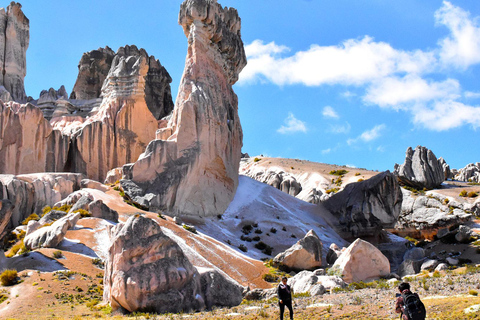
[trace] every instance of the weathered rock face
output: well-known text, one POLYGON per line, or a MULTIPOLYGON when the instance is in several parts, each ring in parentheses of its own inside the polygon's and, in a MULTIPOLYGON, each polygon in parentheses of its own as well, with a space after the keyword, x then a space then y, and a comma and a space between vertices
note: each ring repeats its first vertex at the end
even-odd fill
POLYGON ((27 98, 25 93, 24 82, 24 78, 26 74, 26 53, 29 43, 29 20, 26 18, 21 9, 21 4, 13 2, 11 2, 6 11, 2 7, 0 10, 0 68, 2 72, 2 76, 0 76, 0 85, 4 87, 10 94, 13 100, 19 102, 26 102, 27 98))
POLYGON ((293 196, 297 196, 302 190, 302 187, 300 183, 298 183, 295 177, 281 170, 276 170, 274 167, 266 171, 257 171, 249 176, 260 182, 265 183, 278 189, 293 196))
POLYGON ((321 267, 322 265, 322 244, 316 233, 312 230, 310 230, 303 239, 299 240, 295 245, 283 252, 278 254, 273 260, 273 262, 289 269, 294 270, 309 270, 321 267))
POLYGON ((206 269, 199 273, 186 257, 178 244, 163 233, 159 225, 153 220, 139 216, 133 216, 124 223, 120 223, 111 230, 112 235, 108 258, 105 269, 104 284, 104 300, 110 303, 113 310, 122 309, 132 312, 149 310, 157 313, 176 312, 191 310, 200 310, 215 305, 232 306, 241 303, 243 288, 232 280, 228 279, 217 271, 206 269))
POLYGON ((148 202, 149 207, 164 210, 174 215, 190 215, 209 216, 223 213, 233 198, 238 184, 238 172, 242 141, 242 132, 237 110, 238 102, 232 86, 238 79, 238 74, 247 63, 240 35, 240 19, 235 9, 222 8, 215 0, 187 0, 181 6, 179 20, 189 41, 189 45, 186 63, 173 115, 167 127, 159 130, 155 140, 150 143, 145 151, 135 164, 123 166, 124 177, 133 181, 142 191, 142 195, 138 196, 148 202))
POLYGON ((92 215, 92 217, 100 218, 108 220, 115 222, 118 222, 118 213, 114 210, 105 205, 102 200, 96 200, 91 202, 88 206, 88 210, 92 215))
POLYGON ((454 178, 454 175, 451 170, 450 167, 442 157, 441 156, 438 160, 441 164, 443 169, 444 175, 444 180, 446 180, 454 178))
POLYGON ((51 206, 67 196, 74 191, 80 189, 80 182, 83 178, 82 174, 62 173, 44 173, 40 174, 33 174, 13 176, 14 175, 0 175, 0 197, 11 201, 14 206, 12 215, 10 220, 13 227, 18 226, 26 217, 35 212, 39 214, 44 206, 51 206))
POLYGON ((111 66, 115 52, 107 46, 104 48, 99 48, 83 54, 78 65, 79 72, 71 94, 70 95, 70 99, 85 100, 95 99, 100 97, 102 85, 107 76, 111 66))
POLYGON ((46 248, 52 248, 57 247, 64 238, 67 230, 73 228, 76 224, 80 217, 80 213, 72 213, 56 221, 50 226, 42 227, 27 235, 24 240, 25 246, 27 249, 31 250, 43 247, 46 248))
POLYGON ((69 142, 69 138, 62 135, 59 131, 53 130, 51 125, 44 117, 40 109, 28 103, 24 105, 10 102, 7 105, 0 102, 0 172, 11 174, 42 172, 59 172, 63 171, 67 156, 69 142))
POLYGON ((12 212, 13 206, 10 200, 6 199, 2 200, 0 200, 0 241, 3 237, 4 231, 6 231, 6 228, 8 225, 13 212, 13 210, 12 212))
POLYGON ((480 181, 480 163, 478 162, 476 163, 472 163, 468 164, 463 168, 458 170, 458 172, 455 176, 455 179, 461 181, 470 182, 474 182, 479 183, 480 181))
POLYGON ((417 146, 413 151, 411 147, 407 148, 405 162, 401 165, 395 164, 394 174, 396 175, 400 182, 408 186, 421 190, 424 188, 429 189, 433 189, 439 187, 445 180, 445 175, 442 162, 438 160, 432 151, 422 146, 417 146))
POLYGON ((447 227, 468 221, 472 218, 472 214, 467 211, 475 212, 476 204, 463 203, 459 202, 440 194, 430 192, 425 196, 415 196, 409 190, 402 189, 403 199, 401 213, 395 226, 397 230, 412 228, 419 230, 430 230, 447 227))
POLYGON ((375 176, 367 180, 346 185, 343 191, 337 193, 324 202, 325 207, 338 219, 337 232, 344 237, 349 238, 354 237, 369 236, 375 234, 383 228, 393 227, 401 211, 402 200, 403 198, 401 189, 394 175, 387 171, 375 176))
POLYGON ((390 265, 389 261, 381 252, 381 251, 371 244, 361 239, 357 239, 343 252, 332 267, 333 270, 337 270, 341 274, 344 281, 348 283, 368 280, 388 275, 390 272, 390 265))

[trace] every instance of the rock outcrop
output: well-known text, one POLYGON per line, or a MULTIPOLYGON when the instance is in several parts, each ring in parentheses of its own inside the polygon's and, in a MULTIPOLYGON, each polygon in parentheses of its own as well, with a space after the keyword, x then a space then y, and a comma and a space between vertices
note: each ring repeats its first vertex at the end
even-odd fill
POLYGON ((450 167, 442 157, 441 156, 438 160, 442 166, 444 174, 444 180, 453 179, 454 177, 454 175, 450 168, 450 167))
POLYGON ((72 213, 54 222, 52 225, 48 226, 41 227, 26 236, 24 240, 25 247, 29 250, 31 250, 43 247, 44 248, 52 248, 57 247, 64 238, 67 230, 73 228, 76 224, 80 217, 80 213, 72 213))
POLYGON ((13 206, 10 200, 6 199, 2 200, 0 200, 0 240, 2 240, 5 231, 10 222, 10 218, 11 220, 13 206))
POLYGON ((463 168, 458 170, 458 172, 455 176, 455 179, 461 181, 469 182, 480 183, 480 163, 478 162, 476 163, 472 163, 468 164, 463 168))
POLYGON ((432 151, 422 146, 417 146, 414 151, 410 146, 406 152, 405 162, 401 165, 395 164, 395 168, 394 173, 401 183, 419 190, 425 189, 433 189, 439 187, 445 180, 445 175, 442 161, 438 160, 432 151))
POLYGON ((120 223, 111 230, 111 243, 109 249, 109 256, 105 267, 104 284, 104 301, 109 302, 113 310, 125 310, 129 312, 140 311, 147 311, 161 313, 204 309, 208 305, 215 305, 220 301, 230 306, 241 303, 243 288, 231 280, 226 280, 224 276, 217 272, 204 270, 200 274, 187 258, 177 243, 163 233, 159 225, 153 220, 138 215, 130 217, 125 223, 120 223))
POLYGON ((303 239, 299 240, 295 245, 285 251, 278 254, 273 260, 274 263, 290 270, 310 270, 318 268, 322 266, 322 244, 316 233, 312 230, 310 230, 303 239))
POLYGON ((390 228, 394 226, 401 211, 402 199, 402 192, 395 176, 388 171, 379 174, 367 180, 349 184, 345 186, 344 190, 337 193, 327 200, 323 202, 325 206, 338 220, 336 227, 338 233, 344 237, 348 238, 374 235, 384 228, 390 228))
POLYGON ((381 251, 371 244, 361 239, 357 239, 342 253, 330 270, 332 270, 336 274, 341 275, 343 280, 348 283, 368 280, 382 277, 388 275, 390 272, 390 264, 388 259, 383 255, 381 251))
POLYGON ((304 271, 300 272, 293 277, 288 280, 288 283, 291 287, 294 293, 298 294, 301 293, 309 293, 311 296, 320 295, 335 288, 344 288, 348 285, 338 276, 331 276, 325 275, 325 271, 321 269, 313 271, 304 271))
POLYGON ((0 175, 0 197, 11 201, 14 206, 10 221, 13 227, 17 226, 27 217, 33 213, 41 213, 43 206, 53 206, 54 204, 80 188, 80 183, 83 177, 81 174, 65 173, 43 173, 39 174, 31 174, 14 176, 12 175, 0 175))
POLYGON ((214 0, 189 0, 182 3, 179 16, 179 22, 183 27, 189 43, 185 69, 181 82, 174 112, 166 128, 159 129, 156 136, 136 162, 123 167, 124 177, 138 186, 142 191, 135 195, 129 195, 134 201, 146 203, 150 208, 163 210, 173 215, 213 216, 223 213, 233 198, 238 184, 238 172, 242 141, 242 131, 237 111, 238 101, 232 87, 246 63, 243 45, 240 35, 240 19, 235 8, 223 8, 214 0))
POLYGON ((6 11, 4 8, 0 8, 0 67, 3 75, 0 78, 0 83, 11 96, 14 101, 23 102, 27 101, 24 85, 24 80, 26 73, 26 53, 29 43, 29 20, 22 12, 20 3, 11 2, 6 11))
POLYGON ((297 181, 295 177, 278 168, 270 168, 266 171, 256 170, 252 172, 245 172, 246 175, 256 180, 274 187, 284 192, 293 196, 297 196, 302 190, 301 184, 297 181))

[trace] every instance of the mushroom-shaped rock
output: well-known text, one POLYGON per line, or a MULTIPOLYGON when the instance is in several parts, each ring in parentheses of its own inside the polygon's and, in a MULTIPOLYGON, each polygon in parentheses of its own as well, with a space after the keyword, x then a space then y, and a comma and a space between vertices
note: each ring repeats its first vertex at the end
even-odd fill
POLYGON ((439 187, 445 180, 444 166, 441 160, 438 160, 433 152, 425 147, 421 146, 417 146, 414 151, 410 146, 406 152, 405 162, 401 165, 396 164, 394 172, 400 182, 408 186, 418 189, 424 189, 422 188, 433 189, 439 187))
POLYGON ((274 259, 274 263, 292 270, 308 270, 317 268, 322 265, 322 243, 315 231, 311 230, 304 237, 291 247, 285 251, 278 254, 274 259))
POLYGON ((344 281, 348 283, 362 281, 377 278, 388 275, 390 272, 390 264, 388 259, 384 256, 380 250, 368 242, 360 239, 357 239, 343 252, 332 267, 332 269, 342 275, 344 281))
POLYGON ((26 248, 30 250, 40 248, 42 247, 47 248, 52 248, 57 247, 59 243, 63 240, 68 229, 72 229, 80 218, 80 213, 71 213, 56 221, 52 225, 40 228, 25 237, 24 242, 26 248))

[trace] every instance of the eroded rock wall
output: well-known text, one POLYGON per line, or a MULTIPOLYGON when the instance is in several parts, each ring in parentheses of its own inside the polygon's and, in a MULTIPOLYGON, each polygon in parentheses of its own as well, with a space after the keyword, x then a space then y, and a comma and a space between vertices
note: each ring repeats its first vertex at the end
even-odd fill
POLYGON ((190 215, 209 216, 223 213, 233 198, 238 184, 238 172, 242 143, 242 131, 238 114, 238 100, 231 86, 238 80, 238 74, 247 63, 240 34, 240 19, 235 8, 223 8, 214 0, 189 0, 182 3, 179 16, 179 22, 182 26, 189 43, 185 69, 180 86, 173 115, 166 128, 160 129, 157 133, 156 140, 152 141, 136 163, 124 166, 124 176, 140 187, 142 193, 132 196, 152 207, 167 211, 174 215, 190 215))

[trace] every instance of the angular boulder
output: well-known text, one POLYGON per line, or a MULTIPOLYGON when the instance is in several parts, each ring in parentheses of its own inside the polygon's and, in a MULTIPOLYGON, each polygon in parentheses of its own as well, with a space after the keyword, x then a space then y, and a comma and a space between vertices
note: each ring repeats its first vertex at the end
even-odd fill
POLYGON ((199 271, 201 288, 202 295, 205 303, 206 308, 210 309, 215 306, 222 307, 229 307, 239 305, 242 301, 244 288, 235 281, 220 271, 215 269, 200 269, 199 271))
POLYGON ((348 283, 368 280, 382 277, 388 275, 390 272, 390 264, 388 259, 383 255, 381 251, 371 244, 361 239, 357 239, 343 252, 332 267, 333 272, 341 274, 344 281, 348 283))
POLYGON ((401 211, 402 201, 403 197, 401 188, 393 174, 388 171, 385 171, 374 176, 367 180, 348 184, 343 190, 335 194, 322 203, 337 219, 334 223, 337 232, 344 238, 353 238, 378 234, 381 229, 386 228, 393 228, 401 211))
POLYGON ((223 213, 233 199, 238 183, 238 173, 242 142, 242 131, 238 114, 238 99, 232 88, 233 84, 238 80, 238 75, 246 64, 246 59, 240 33, 241 22, 236 10, 232 8, 224 8, 214 0, 189 0, 183 2, 180 9, 179 22, 183 28, 189 44, 185 67, 181 82, 174 112, 166 127, 158 130, 155 140, 151 141, 144 152, 134 164, 123 166, 124 178, 131 180, 141 188, 148 208, 165 211, 172 215, 213 216, 223 213))
POLYGON ((315 269, 322 266, 322 243, 315 231, 311 230, 304 237, 291 247, 285 251, 278 254, 273 260, 274 263, 290 270, 308 270, 315 269))
POLYGON ((58 246, 63 239, 68 229, 72 229, 80 218, 80 213, 72 213, 56 221, 50 226, 42 227, 36 230, 29 235, 25 236, 24 243, 27 249, 31 250, 43 247, 44 248, 54 248, 58 246))
POLYGON ((443 164, 440 160, 438 160, 433 152, 425 147, 421 146, 417 146, 414 151, 410 146, 407 150, 404 163, 401 165, 395 164, 394 174, 395 174, 400 182, 406 185, 419 190, 425 189, 434 189, 439 187, 445 180, 445 176, 443 164))
POLYGON ((103 219, 118 223, 118 215, 117 211, 114 210, 105 205, 102 200, 95 200, 88 204, 88 210, 92 215, 92 217, 100 218, 103 219))

